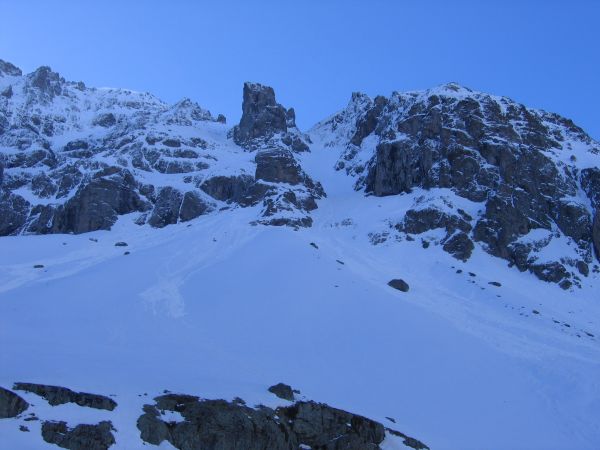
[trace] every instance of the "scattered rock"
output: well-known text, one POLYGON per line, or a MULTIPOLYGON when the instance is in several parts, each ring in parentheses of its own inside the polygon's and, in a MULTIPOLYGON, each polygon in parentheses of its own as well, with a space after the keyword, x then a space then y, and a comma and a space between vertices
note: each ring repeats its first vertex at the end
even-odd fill
MULTIPOLYGON (((119 247, 125 247, 129 245, 125 242, 121 241, 114 244, 116 245, 114 246, 119 247)), ((98 240, 94 241, 97 242, 97 241, 98 240)))
POLYGON ((388 282, 388 286, 401 291, 404 292, 408 292, 409 290, 409 285, 404 280, 400 279, 394 279, 388 282))
POLYGON ((493 286, 500 287, 502 286, 500 282, 495 281, 492 281, 488 282, 488 284, 493 286))
POLYGON ((33 266, 33 268, 38 269, 44 268, 44 265, 40 264, 37 264, 33 266))
POLYGON ((317 249, 319 248, 316 243, 312 242, 309 244, 316 249, 317 249))
POLYGON ((24 432, 28 432, 30 431, 28 427, 24 425, 20 425, 19 428, 20 431, 24 432))

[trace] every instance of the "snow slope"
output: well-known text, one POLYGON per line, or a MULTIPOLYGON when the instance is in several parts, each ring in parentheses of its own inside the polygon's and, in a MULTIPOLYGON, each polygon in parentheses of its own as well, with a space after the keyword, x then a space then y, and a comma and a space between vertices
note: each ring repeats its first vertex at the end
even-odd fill
MULTIPOLYGON (((299 229, 247 225, 257 213, 251 208, 227 210, 161 229, 135 225, 133 215, 122 217, 112 230, 78 235, 21 236, 0 238, 0 385, 10 387, 17 381, 45 383, 113 396, 119 405, 113 412, 89 410, 71 405, 48 407, 41 398, 25 394, 42 419, 64 419, 71 424, 111 419, 116 429, 117 449, 143 448, 135 422, 144 403, 165 389, 210 398, 244 398, 249 404, 282 402, 266 391, 266 387, 282 380, 301 390, 304 396, 381 421, 425 442, 431 449, 597 449, 600 442, 600 361, 597 289, 597 274, 591 274, 580 290, 569 292, 513 269, 477 248, 468 263, 458 262, 436 245, 424 250, 417 240, 372 245, 368 233, 387 229, 386 221, 395 211, 401 215, 422 192, 384 198, 366 197, 352 189, 352 179, 332 169, 339 152, 317 145, 301 158, 306 172, 323 183, 328 197, 319 201, 312 228, 299 229), (385 285, 392 278, 404 278, 411 286, 406 294, 385 285), (127 247, 114 247, 119 240, 129 243, 127 247)), ((20 418, 0 421, 0 449, 56 448, 40 440, 38 422, 25 422, 20 418), (17 424, 28 424, 31 433, 19 432, 17 424)), ((401 444, 388 436, 385 448, 401 448, 401 444)))

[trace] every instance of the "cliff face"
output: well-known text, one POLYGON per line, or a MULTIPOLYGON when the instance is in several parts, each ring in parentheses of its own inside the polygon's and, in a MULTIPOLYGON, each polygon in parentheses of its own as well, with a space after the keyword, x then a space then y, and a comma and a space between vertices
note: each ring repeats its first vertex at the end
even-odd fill
POLYGON ((403 219, 392 225, 395 230, 409 236, 440 228, 446 231, 439 244, 460 259, 468 259, 476 242, 491 254, 506 259, 522 270, 530 270, 541 279, 558 282, 565 288, 579 282, 580 276, 587 276, 598 238, 592 227, 598 210, 600 146, 569 120, 554 114, 529 109, 508 99, 475 92, 455 84, 449 84, 438 88, 416 93, 394 93, 390 98, 378 97, 373 100, 362 94, 354 94, 347 108, 314 128, 313 133, 321 138, 326 146, 343 148, 336 167, 355 177, 355 188, 369 195, 382 196, 399 195, 420 189, 430 192, 427 198, 408 211, 403 219), (548 250, 558 242, 566 243, 569 249, 558 257, 548 250), (457 205, 466 202, 476 214, 471 215, 457 205))

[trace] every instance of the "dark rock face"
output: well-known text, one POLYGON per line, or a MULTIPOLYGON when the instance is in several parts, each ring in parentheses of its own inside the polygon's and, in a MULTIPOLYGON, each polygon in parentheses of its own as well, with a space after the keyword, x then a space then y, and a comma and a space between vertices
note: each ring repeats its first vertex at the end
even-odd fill
POLYGON ((56 207, 48 206, 40 206, 33 209, 30 216, 27 232, 40 234, 55 233, 81 233, 99 230, 109 230, 116 221, 119 215, 149 209, 148 203, 142 200, 137 192, 134 178, 128 171, 114 168, 109 168, 94 175, 92 179, 77 190, 74 196, 64 204, 56 207))
POLYGON ((389 286, 397 290, 399 290, 403 292, 408 292, 409 290, 409 285, 404 280, 400 279, 394 279, 388 282, 388 286, 389 286))
POLYGON ((472 253, 474 249, 474 244, 465 232, 460 232, 453 235, 443 242, 443 250, 449 253, 454 257, 462 261, 466 261, 470 258, 472 253))
POLYGON ((275 149, 269 149, 258 151, 255 158, 256 164, 256 169, 255 178, 266 181, 278 183, 287 183, 292 185, 296 185, 303 181, 306 177, 301 168, 294 158, 291 152, 287 150, 275 149))
POLYGON ((596 211, 595 217, 593 223, 593 232, 592 236, 595 250, 598 260, 600 260, 600 209, 596 211))
POLYGON ((590 199, 594 208, 597 210, 600 208, 600 168, 595 167, 595 168, 582 169, 581 174, 581 185, 583 189, 590 199))
POLYGON ((113 113, 104 113, 106 114, 102 114, 95 118, 92 124, 95 125, 107 128, 110 127, 114 126, 116 123, 116 119, 113 113))
POLYGON ((400 141, 389 143, 383 143, 377 146, 375 161, 367 180, 366 192, 372 192, 379 196, 392 195, 404 192, 410 192, 412 188, 425 183, 432 164, 430 152, 410 147, 407 143, 400 141))
POLYGON ((184 222, 191 220, 209 212, 213 210, 212 206, 207 203, 195 192, 189 191, 184 194, 179 212, 179 216, 180 220, 184 222))
POLYGON ((0 387, 0 419, 17 417, 17 416, 25 411, 30 406, 27 402, 18 395, 4 388, 0 387))
MULTIPOLYGON (((297 402, 291 406, 274 409, 261 406, 252 409, 240 401, 204 400, 188 395, 168 394, 155 398, 155 405, 144 405, 144 413, 138 420, 137 426, 141 433, 141 439, 155 446, 166 440, 178 449, 187 450, 196 449, 267 450, 296 449, 303 445, 314 449, 347 450, 380 449, 379 444, 385 439, 385 429, 381 424, 366 418, 322 404, 313 402, 297 402), (174 411, 180 413, 183 418, 181 422, 166 422, 161 419, 161 411, 174 411)), ((417 443, 413 448, 422 449, 428 448, 417 440, 406 437, 405 442, 417 443)))
POLYGON ((183 222, 191 220, 209 212, 214 209, 213 205, 205 201, 197 192, 189 191, 184 194, 178 190, 168 186, 160 189, 154 203, 154 207, 148 221, 151 226, 158 228, 177 223, 179 220, 183 222))
POLYGON ((278 397, 285 400, 294 401, 294 393, 292 389, 289 385, 283 383, 279 383, 268 388, 268 391, 274 394, 278 397))
POLYGON ((70 429, 65 422, 51 422, 47 421, 42 423, 42 438, 47 442, 69 450, 106 450, 115 443, 115 439, 112 433, 113 428, 111 421, 103 421, 97 424, 92 425, 88 424, 80 424, 70 429))
POLYGON ((165 187, 160 190, 156 200, 154 209, 148 222, 152 227, 161 228, 167 225, 177 223, 178 220, 180 207, 183 200, 183 196, 181 192, 171 187, 165 187))
POLYGON ((581 170, 574 164, 575 156, 567 164, 562 156, 576 145, 586 148, 589 153, 600 156, 600 146, 569 120, 554 114, 529 109, 508 99, 481 94, 455 84, 451 84, 429 91, 403 94, 395 93, 389 98, 378 97, 374 101, 362 94, 354 94, 348 108, 318 126, 318 134, 330 136, 332 146, 342 144, 346 148, 336 167, 356 177, 356 188, 377 196, 398 195, 416 190, 447 189, 470 202, 481 203, 483 212, 475 217, 473 229, 462 229, 463 234, 449 242, 449 236, 441 242, 448 250, 460 241, 464 244, 461 252, 450 252, 462 260, 470 253, 468 239, 480 242, 483 248, 493 255, 504 258, 521 269, 540 274, 534 267, 537 259, 535 246, 525 249, 518 240, 534 230, 559 230, 560 235, 574 240, 576 250, 566 258, 574 262, 563 274, 565 282, 574 278, 575 261, 583 260, 589 263, 592 256, 593 232, 593 215, 586 203, 577 198, 578 191, 583 189, 596 209, 600 199, 600 169, 591 167, 581 170), (371 151, 372 157, 365 162, 366 151, 371 151))
POLYGON ((143 408, 145 414, 140 417, 137 424, 140 431, 142 440, 151 444, 158 445, 165 440, 169 441, 176 449, 189 450, 200 448, 211 449, 250 450, 257 449, 292 449, 298 447, 298 443, 280 429, 280 424, 274 419, 272 410, 262 409, 255 409, 221 400, 213 400, 199 401, 196 397, 171 395, 156 398, 156 406, 147 405, 143 408), (186 419, 182 422, 169 423, 161 420, 159 410, 177 411, 186 419))
MULTIPOLYGON (((6 98, 9 99, 13 96, 13 90, 11 85, 10 85, 4 89, 0 93, 1 96, 6 98)), ((3 127, 0 128, 0 132, 1 134, 1 130, 3 127)), ((6 119, 3 120, 6 121, 6 119)))
POLYGON ((416 234, 420 234, 433 229, 440 228, 446 229, 447 232, 451 234, 458 230, 465 232, 469 232, 472 228, 468 221, 468 216, 456 214, 452 215, 434 207, 427 207, 422 209, 411 209, 407 211, 402 223, 396 225, 396 228, 407 233, 416 234))
POLYGON ((281 413, 282 417, 286 418, 291 425, 292 432, 296 434, 299 442, 307 444, 312 448, 349 449, 380 449, 379 444, 385 439, 385 429, 380 423, 323 404, 312 402, 298 402, 289 408, 277 408, 277 414, 281 413))
POLYGON ((238 176, 216 176, 204 181, 199 187, 206 193, 215 199, 229 203, 236 203, 245 206, 253 206, 259 203, 271 190, 269 186, 256 182, 253 177, 246 175, 238 176))
POLYGON ((0 235, 4 236, 14 234, 19 231, 26 222, 30 205, 25 199, 9 191, 3 190, 0 187, 0 235))
POLYGON ((264 86, 259 83, 244 83, 243 93, 242 116, 239 124, 234 129, 233 133, 234 139, 237 144, 245 147, 250 144, 256 139, 264 138, 268 139, 276 133, 283 133, 287 132, 287 126, 286 109, 276 102, 274 90, 270 87, 264 86))
POLYGON ((474 249, 474 245, 468 234, 472 228, 470 221, 473 219, 466 213, 459 209, 454 213, 445 212, 434 206, 428 206, 420 209, 411 209, 407 211, 402 222, 395 225, 396 230, 409 234, 421 234, 434 229, 445 229, 446 235, 441 241, 443 250, 460 260, 465 261, 469 259, 474 249))
POLYGON ((38 395, 47 400, 50 405, 54 406, 67 403, 74 403, 80 406, 111 411, 117 406, 116 402, 110 398, 102 395, 80 392, 75 392, 67 388, 58 386, 45 385, 30 383, 16 383, 12 389, 26 391, 38 395))

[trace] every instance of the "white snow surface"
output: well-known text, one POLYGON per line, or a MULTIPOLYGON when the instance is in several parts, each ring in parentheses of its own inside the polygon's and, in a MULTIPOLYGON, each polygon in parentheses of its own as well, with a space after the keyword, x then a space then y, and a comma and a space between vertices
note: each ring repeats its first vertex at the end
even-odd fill
MULTIPOLYGON (((116 449, 144 448, 135 425, 142 406, 165 389, 207 398, 243 398, 249 405, 282 403, 266 387, 282 381, 302 391, 302 396, 378 420, 437 449, 597 449, 600 438, 600 372, 598 276, 592 273, 581 289, 568 292, 511 268, 477 248, 468 263, 458 262, 435 245, 424 251, 418 241, 370 243, 369 232, 386 229, 388 218, 409 208, 422 193, 380 198, 366 197, 352 189, 352 178, 332 169, 339 152, 317 145, 301 158, 304 169, 323 184, 328 196, 313 213, 314 227, 299 230, 248 225, 256 213, 252 208, 225 211, 159 230, 133 224, 134 215, 121 217, 112 230, 78 235, 21 236, 0 238, 0 385, 10 388, 17 381, 51 384, 112 396, 119 405, 112 413, 67 405, 52 407, 36 395, 24 394, 41 419, 66 420, 70 426, 110 419, 116 429, 116 449), (393 277, 407 280, 411 289, 405 294, 386 286, 393 277), (129 243, 127 247, 114 247, 119 240, 129 243)), ((24 422, 22 417, 0 421, 1 448, 24 449, 56 448, 41 441, 38 422, 24 422), (30 433, 18 431, 19 423, 29 426, 30 433)), ((387 449, 403 448, 402 440, 388 435, 383 446, 387 449)))

